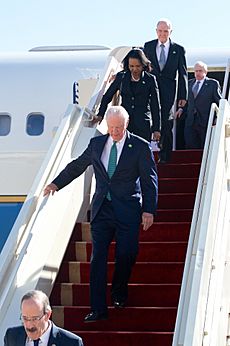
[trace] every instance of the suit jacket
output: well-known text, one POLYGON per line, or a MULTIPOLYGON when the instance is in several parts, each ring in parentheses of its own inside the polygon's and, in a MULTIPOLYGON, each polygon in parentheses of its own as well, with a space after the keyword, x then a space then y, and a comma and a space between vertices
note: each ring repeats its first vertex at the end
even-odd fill
POLYGON ((219 101, 221 98, 221 92, 219 83, 217 80, 206 77, 195 99, 192 91, 194 84, 197 80, 194 78, 189 80, 188 89, 188 101, 187 105, 185 109, 186 114, 185 127, 192 126, 194 121, 194 116, 196 116, 199 123, 202 127, 207 127, 209 116, 211 105, 213 102, 219 105, 219 101))
MULTIPOLYGON (((144 51, 146 55, 151 62, 153 69, 152 73, 156 76, 157 82, 159 87, 160 95, 161 106, 165 108, 168 113, 174 103, 176 91, 177 88, 177 94, 176 99, 178 100, 183 99, 187 100, 187 85, 188 81, 187 68, 185 56, 185 49, 181 46, 175 43, 170 40, 170 45, 167 60, 165 66, 161 72, 156 53, 156 48, 158 43, 157 39, 144 43, 144 51), (178 86, 176 82, 177 72, 178 74, 178 86)), ((162 116, 166 116, 164 113, 162 116)))
POLYGON ((113 175, 110 179, 104 166, 101 160, 101 156, 106 142, 109 136, 108 134, 92 138, 88 146, 81 156, 69 163, 63 171, 54 179, 53 183, 57 185, 58 189, 61 189, 83 173, 89 165, 93 165, 96 181, 96 190, 92 202, 92 209, 91 218, 94 219, 98 212, 102 204, 104 199, 109 191, 111 195, 113 207, 118 219, 126 223, 139 220, 141 211, 141 198, 142 200, 142 211, 154 214, 157 206, 157 200, 158 182, 155 163, 149 143, 137 136, 130 134, 127 130, 127 135, 120 158, 113 175))
MULTIPOLYGON (((56 326, 56 325, 52 323, 52 327, 48 343, 48 346, 83 346, 83 344, 82 339, 78 336, 70 332, 60 328, 56 326)), ((4 339, 4 346, 25 346, 27 335, 24 326, 18 326, 11 328, 7 329, 4 339)))
POLYGON ((151 133, 155 131, 160 131, 160 105, 159 92, 155 76, 154 76, 147 72, 143 71, 140 79, 138 82, 132 83, 130 71, 122 71, 117 74, 115 79, 103 96, 99 110, 98 115, 103 117, 108 105, 111 101, 115 93, 120 90, 121 97, 122 101, 121 105, 126 109, 129 114, 129 125, 128 130, 133 133, 143 137, 147 140, 150 140, 151 133), (131 88, 133 83, 135 88, 131 88))

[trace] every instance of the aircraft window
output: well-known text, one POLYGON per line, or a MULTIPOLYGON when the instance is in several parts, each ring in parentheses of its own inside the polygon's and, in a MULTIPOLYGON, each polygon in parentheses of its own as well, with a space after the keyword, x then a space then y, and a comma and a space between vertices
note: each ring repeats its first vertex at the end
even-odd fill
POLYGON ((32 113, 28 115, 27 119, 26 130, 27 134, 33 136, 37 136, 42 134, 44 130, 44 115, 40 113, 32 113))
POLYGON ((11 126, 11 118, 9 114, 4 113, 0 113, 0 136, 5 136, 9 134, 11 126))

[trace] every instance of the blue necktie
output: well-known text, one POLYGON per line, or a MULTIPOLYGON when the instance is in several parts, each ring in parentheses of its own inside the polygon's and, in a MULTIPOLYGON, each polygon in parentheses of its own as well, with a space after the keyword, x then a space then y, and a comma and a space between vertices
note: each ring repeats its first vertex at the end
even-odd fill
POLYGON ((165 47, 164 44, 161 44, 160 47, 161 49, 159 61, 160 70, 162 70, 164 67, 166 62, 166 58, 164 48, 165 47))
MULTIPOLYGON (((110 178, 112 177, 115 171, 117 162, 117 148, 115 140, 110 150, 109 160, 108 163, 108 167, 107 172, 110 178)), ((109 192, 108 191, 107 198, 109 200, 111 200, 111 197, 109 192)))
POLYGON ((197 94, 198 94, 200 81, 197 81, 194 85, 192 92, 193 91, 194 98, 196 98, 197 94))
POLYGON ((33 340, 34 346, 38 346, 39 345, 40 337, 39 339, 33 340))

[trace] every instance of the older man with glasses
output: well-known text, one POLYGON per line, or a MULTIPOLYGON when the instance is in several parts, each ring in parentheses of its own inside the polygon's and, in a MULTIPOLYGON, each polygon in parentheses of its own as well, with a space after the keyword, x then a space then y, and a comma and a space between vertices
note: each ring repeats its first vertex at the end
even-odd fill
POLYGON ((4 346, 45 346, 49 345, 64 346, 83 346, 82 338, 70 332, 56 326, 50 319, 52 311, 48 298, 44 292, 36 290, 30 291, 23 296, 21 300, 21 319, 23 323, 23 326, 19 326, 7 329, 4 339, 4 346))

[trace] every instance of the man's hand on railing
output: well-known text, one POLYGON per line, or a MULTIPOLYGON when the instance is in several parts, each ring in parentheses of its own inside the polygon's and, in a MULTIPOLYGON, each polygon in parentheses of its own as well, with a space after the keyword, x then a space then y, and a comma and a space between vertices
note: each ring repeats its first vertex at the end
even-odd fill
POLYGON ((55 192, 56 190, 57 192, 58 188, 54 183, 51 183, 45 187, 43 194, 44 197, 50 194, 51 192, 52 196, 55 192))

